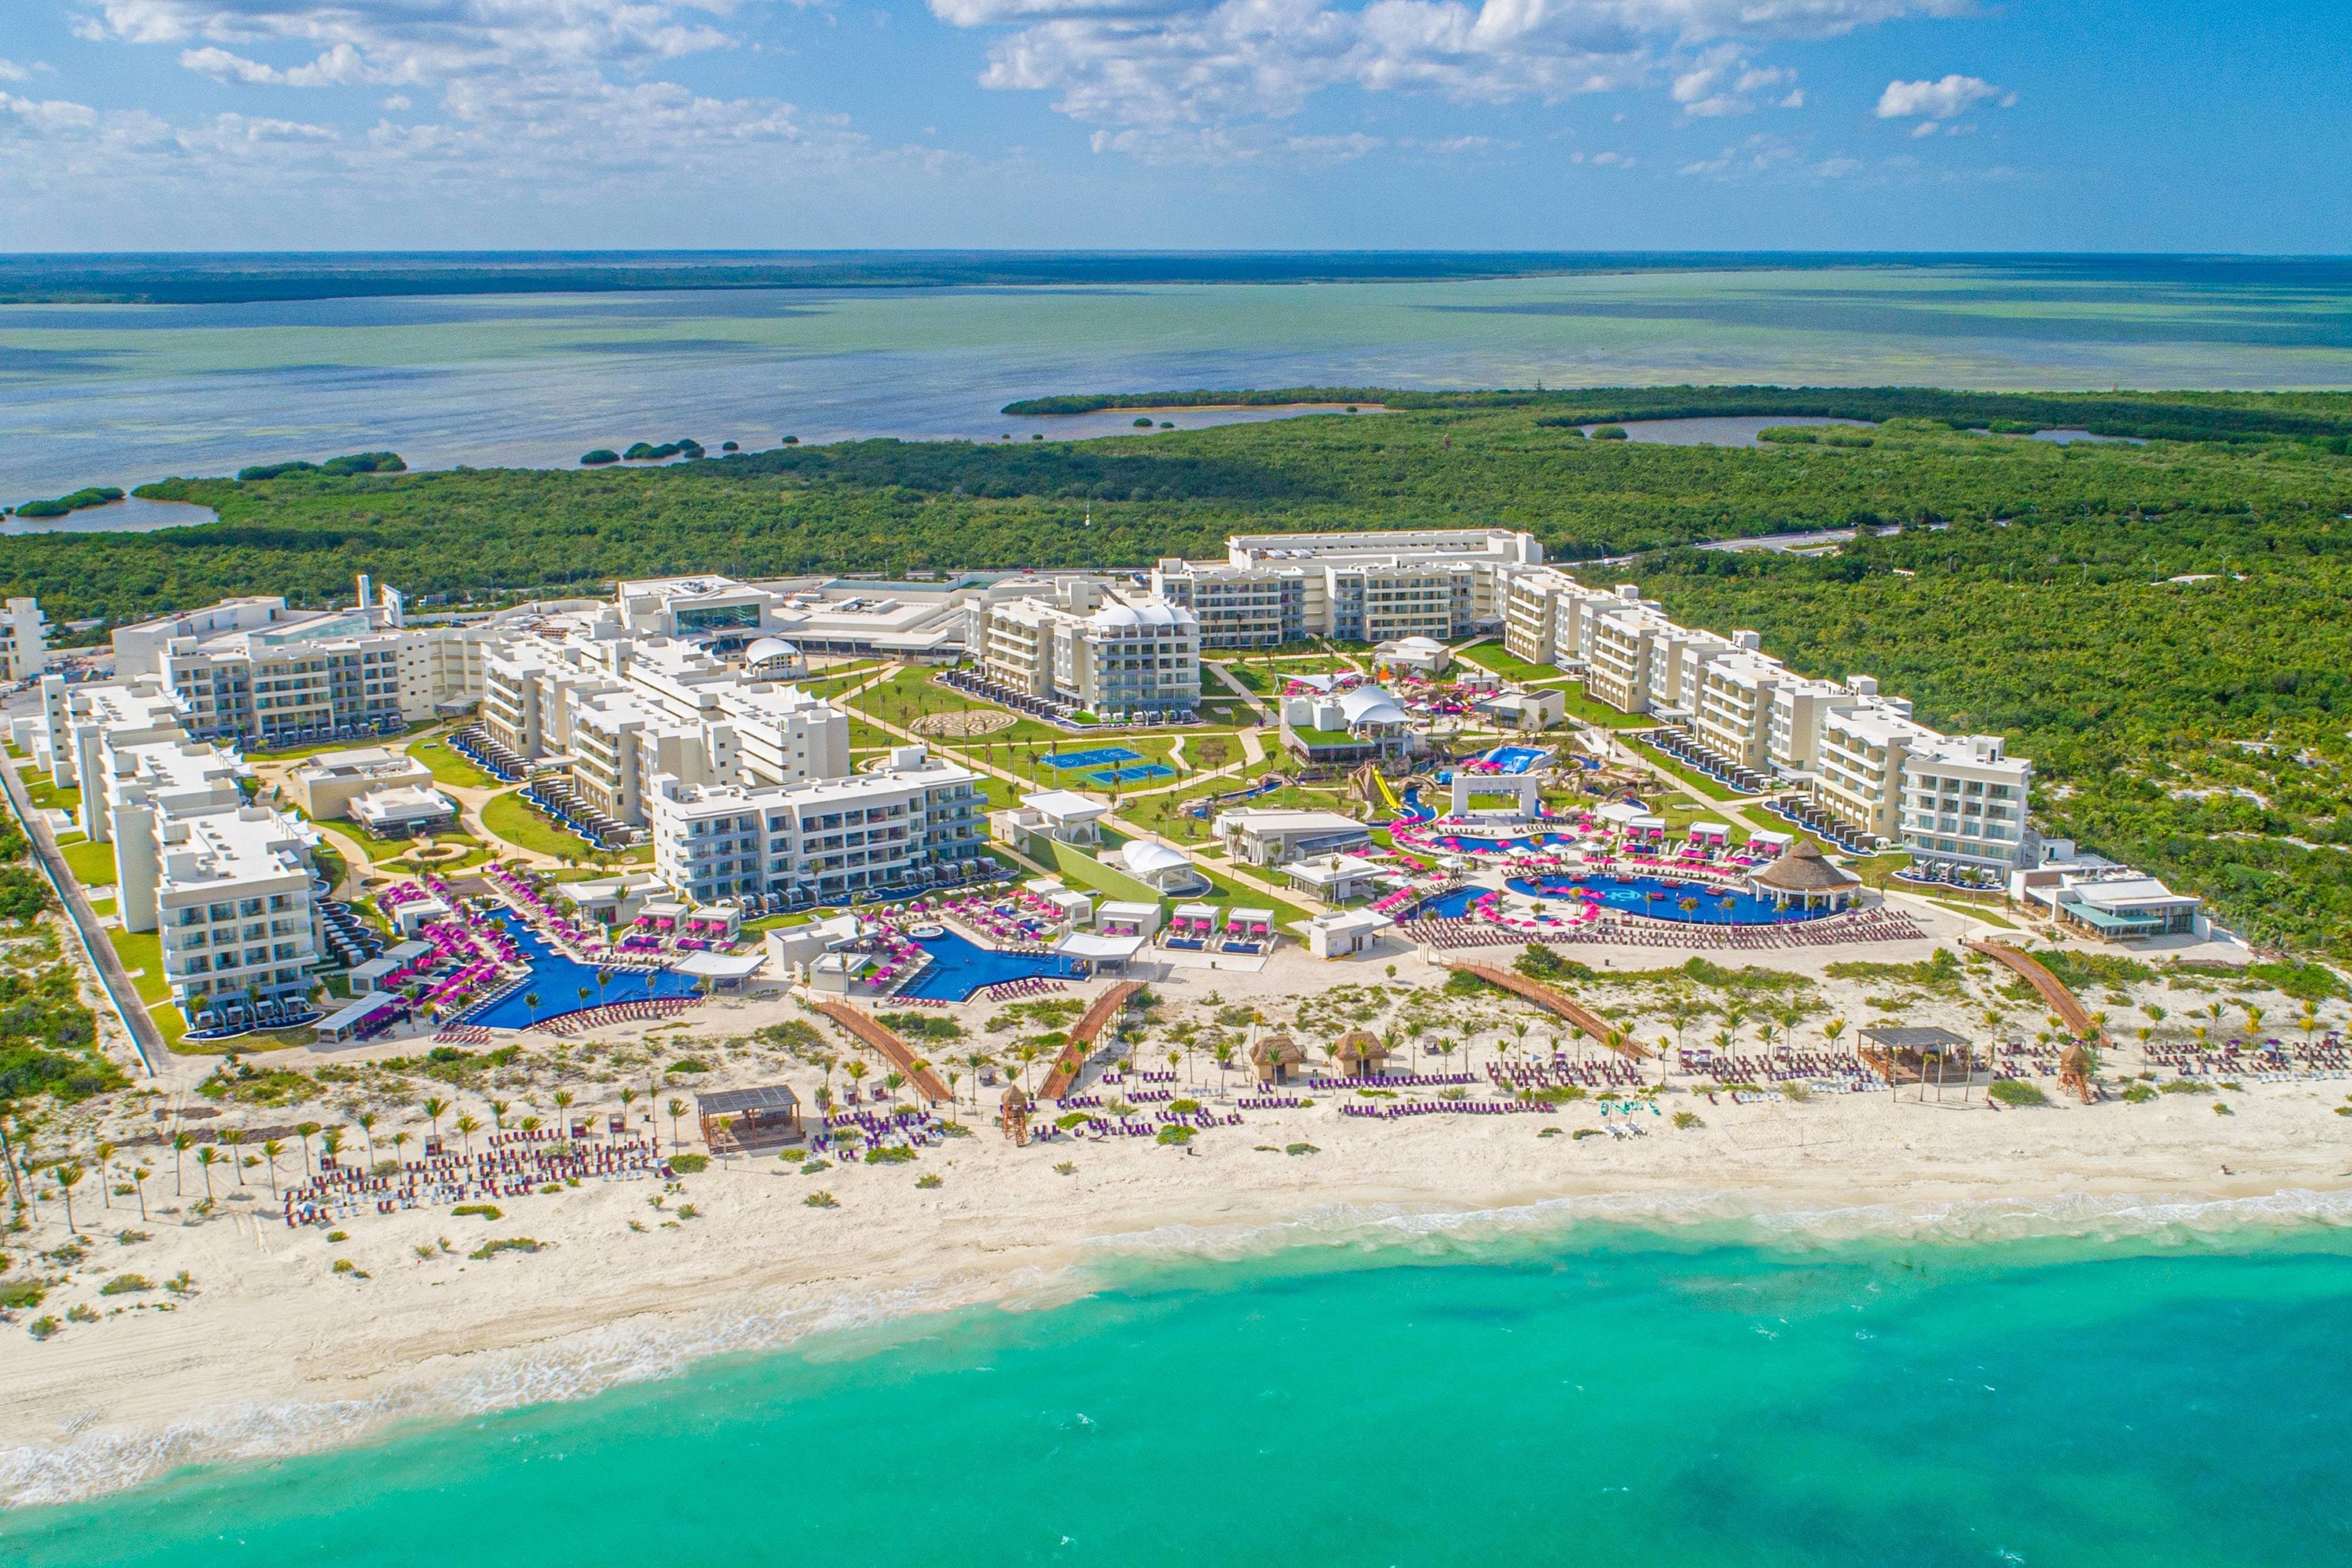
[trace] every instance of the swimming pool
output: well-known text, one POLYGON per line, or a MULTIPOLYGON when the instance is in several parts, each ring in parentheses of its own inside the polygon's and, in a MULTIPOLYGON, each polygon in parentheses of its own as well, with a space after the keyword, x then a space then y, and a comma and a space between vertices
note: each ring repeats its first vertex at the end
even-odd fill
POLYGON ((945 931, 937 937, 913 937, 929 953, 932 961, 911 981, 898 990, 897 996, 957 1001, 965 1000, 985 986, 1034 977, 1076 977, 1069 961, 1054 955, 1011 954, 982 947, 954 933, 945 931))
POLYGON ((1124 747, 1097 747, 1076 752, 1050 755, 1044 758, 1046 765, 1058 770, 1066 769, 1087 770, 1143 760, 1143 754, 1124 747))
POLYGON ((1465 915, 1471 903, 1494 890, 1475 885, 1465 885, 1439 894, 1414 906, 1411 916, 1417 918, 1460 918, 1465 915))
POLYGON ((1555 754, 1548 748, 1516 747, 1498 747, 1484 755, 1483 760, 1497 767, 1506 774, 1524 774, 1550 761, 1555 754))
POLYGON ((1643 876, 1622 878, 1601 873, 1581 876, 1561 875, 1508 879, 1507 885, 1515 892, 1539 899, 1559 900, 1573 898, 1662 919, 1706 924, 1744 925, 1790 923, 1818 917, 1829 911, 1784 911, 1771 903, 1744 892, 1643 876), (1696 901, 1696 908, 1683 909, 1685 900, 1696 901))
POLYGON ((610 980, 599 988, 594 967, 579 963, 553 947, 525 922, 508 914, 493 916, 506 926, 530 967, 528 981, 479 1011, 461 1015, 458 1021, 486 1028, 520 1030, 544 1019, 608 1004, 697 995, 700 987, 694 977, 671 970, 642 971, 606 971, 610 980), (533 994, 540 999, 535 1009, 525 999, 533 994))

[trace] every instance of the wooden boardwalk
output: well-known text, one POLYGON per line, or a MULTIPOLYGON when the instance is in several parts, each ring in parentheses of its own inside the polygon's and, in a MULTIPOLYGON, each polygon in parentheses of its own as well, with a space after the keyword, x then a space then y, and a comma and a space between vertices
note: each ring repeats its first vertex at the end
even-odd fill
POLYGON ((871 1047, 908 1078, 919 1094, 932 1104, 950 1100, 950 1089, 927 1067, 917 1067, 918 1056, 907 1042, 872 1017, 843 1001, 829 1000, 816 1004, 816 1010, 833 1019, 864 1043, 871 1047))
MULTIPOLYGON (((1461 964, 1453 967, 1524 998, 1577 1027, 1597 1041, 1607 1045, 1619 1028, 1555 988, 1508 970, 1480 964, 1461 964)), ((1627 1033, 1612 1048, 1637 1061, 1651 1054, 1627 1033)))
POLYGON ((1071 1030, 1069 1041, 1060 1054, 1038 1094, 1041 1100, 1060 1100, 1072 1086, 1097 1037, 1132 997, 1143 989, 1140 982, 1124 981, 1113 987, 1094 1001, 1071 1030))
POLYGON ((1965 939, 1964 946, 1995 959, 2026 978, 2076 1039, 2095 1040, 2103 1048, 2112 1044, 2105 1030, 2098 1025, 2068 988, 2042 963, 2014 947, 1992 940, 1965 939))

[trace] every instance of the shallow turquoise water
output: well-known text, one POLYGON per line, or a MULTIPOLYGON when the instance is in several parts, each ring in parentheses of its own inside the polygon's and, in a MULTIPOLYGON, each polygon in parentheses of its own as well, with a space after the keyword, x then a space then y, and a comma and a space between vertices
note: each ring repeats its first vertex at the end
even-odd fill
POLYGON ((468 1421, 319 1457, 180 1479, 109 1500, 0 1520, 0 1559, 25 1564, 746 1562, 1436 1563, 1508 1561, 1717 1564, 2315 1564, 2352 1560, 2352 1427, 2343 1335, 2352 1318, 2352 1245, 2330 1233, 2120 1249, 2070 1243, 1844 1245, 1781 1251, 1751 1240, 1583 1227, 1567 1238, 1300 1249, 1236 1262, 1123 1265, 1087 1300, 1035 1312, 978 1310, 831 1338, 577 1403, 468 1421))
MULTIPOLYGON (((1249 386, 1547 386, 1727 382, 2047 388, 2310 387, 2352 385, 2352 271, 2342 263, 2238 264, 2162 257, 1942 259, 1892 265, 1602 272, 1532 278, 1282 285, 1258 283, 344 298, 230 305, 0 306, 0 497, 14 501, 100 482, 132 486, 172 474, 224 474, 256 462, 392 448, 417 467, 502 464, 571 466, 587 448, 690 435, 712 446, 881 434, 980 438, 1131 434, 1128 413, 1018 420, 997 413, 1008 400, 1055 392, 1249 386)), ((1182 426, 1233 417, 1194 410, 1163 416, 1182 426)))

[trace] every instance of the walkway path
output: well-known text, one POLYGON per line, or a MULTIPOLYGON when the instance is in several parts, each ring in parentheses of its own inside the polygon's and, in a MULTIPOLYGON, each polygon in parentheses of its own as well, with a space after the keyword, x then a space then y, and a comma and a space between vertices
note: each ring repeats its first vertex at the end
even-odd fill
POLYGON ((1596 1040, 1636 1061, 1652 1054, 1624 1032, 1555 988, 1510 971, 1480 964, 1464 964, 1454 967, 1524 998, 1577 1027, 1596 1040))
POLYGON ((17 773, 16 760, 0 754, 0 783, 62 904, 96 976, 133 1042, 147 1077, 155 1077, 157 1062, 168 1058, 167 1043, 139 997, 137 988, 58 849, 45 814, 34 808, 17 773))
POLYGON ((2095 1021, 2071 991, 2046 966, 2005 943, 1989 939, 1964 938, 1964 946, 1992 958, 2015 971, 2028 981, 2077 1039, 2095 1039, 2104 1048, 2111 1043, 2106 1031, 2095 1021))
POLYGON ((1074 1082, 1089 1050, 1104 1027, 1125 1007, 1129 999, 1144 989, 1139 982, 1125 981, 1116 985, 1095 1000, 1070 1032, 1070 1038, 1039 1092, 1040 1100, 1058 1100, 1064 1097, 1074 1082))
POLYGON ((1272 725, 1278 722, 1276 715, 1258 695, 1253 693, 1234 675, 1225 663, 1203 661, 1203 667, 1216 675, 1219 680, 1249 706, 1264 724, 1272 725))
POLYGON ((842 1001, 827 1000, 816 1004, 816 1010, 832 1019, 859 1040, 873 1049, 909 1079, 917 1092, 933 1104, 950 1100, 948 1087, 926 1066, 918 1065, 919 1058, 907 1042, 871 1016, 842 1001))

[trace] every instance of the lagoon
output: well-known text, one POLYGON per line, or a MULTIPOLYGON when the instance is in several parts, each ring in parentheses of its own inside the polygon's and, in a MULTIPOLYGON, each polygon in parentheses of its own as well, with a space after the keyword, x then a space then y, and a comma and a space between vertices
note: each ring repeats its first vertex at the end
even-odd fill
MULTIPOLYGON (((2158 258, 1933 258, 1857 265, 1595 271, 1545 277, 1327 283, 1095 284, 1023 287, 810 289, 337 298, 241 304, 0 306, 0 498, 25 500, 100 482, 129 486, 170 475, 227 474, 247 464, 393 448, 417 467, 505 464, 570 466, 590 447, 689 435, 710 446, 862 437, 1060 438, 1132 432, 1134 413, 1010 420, 996 412, 1011 400, 1053 392, 1315 385, 1468 387, 1748 382, 2033 388, 2352 386, 2352 266, 2331 262, 2258 265, 2158 258)), ((1155 412, 1178 426, 1289 415, 1297 410, 1155 412)))

